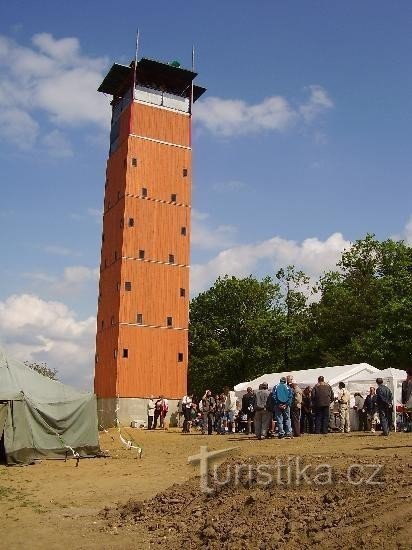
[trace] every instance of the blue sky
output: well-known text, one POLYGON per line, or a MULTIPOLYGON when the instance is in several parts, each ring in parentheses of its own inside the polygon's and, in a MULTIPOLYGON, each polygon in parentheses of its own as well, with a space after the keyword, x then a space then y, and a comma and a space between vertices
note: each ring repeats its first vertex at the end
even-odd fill
POLYGON ((208 287, 219 274, 272 274, 278 267, 294 263, 314 277, 334 265, 342 249, 371 231, 381 238, 396 236, 412 242, 411 170, 412 76, 410 68, 412 5, 405 1, 306 1, 216 2, 202 3, 158 1, 149 8, 147 2, 71 2, 64 5, 44 0, 40 8, 33 2, 0 3, 0 151, 2 199, 0 203, 2 258, 0 296, 0 339, 17 357, 43 361, 60 370, 62 379, 86 388, 92 379, 97 283, 105 167, 108 146, 109 100, 95 90, 113 61, 127 63, 133 58, 136 27, 140 27, 140 55, 190 66, 192 43, 195 47, 198 82, 209 89, 194 111, 194 177, 191 287, 194 294, 208 287))

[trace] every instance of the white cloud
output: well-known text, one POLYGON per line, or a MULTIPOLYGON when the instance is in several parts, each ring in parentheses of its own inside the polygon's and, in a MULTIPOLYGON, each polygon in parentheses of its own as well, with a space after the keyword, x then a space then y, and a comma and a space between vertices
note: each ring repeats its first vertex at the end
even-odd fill
POLYGON ((2 137, 22 148, 28 148, 34 145, 40 131, 40 115, 46 115, 51 123, 60 128, 53 128, 42 140, 52 154, 68 156, 71 151, 66 138, 61 132, 61 127, 89 124, 102 128, 107 128, 110 119, 107 99, 96 91, 102 79, 107 60, 103 58, 92 58, 82 55, 78 38, 69 38, 55 39, 51 34, 44 33, 33 36, 32 47, 25 47, 4 36, 0 36, 0 129, 2 137), (57 147, 52 147, 57 142, 57 147))
POLYGON ((391 236, 392 239, 397 240, 404 240, 407 244, 412 245, 412 215, 411 215, 405 225, 401 233, 402 234, 395 234, 391 236))
POLYGON ((58 245, 45 245, 43 249, 46 252, 52 254, 64 256, 69 256, 73 254, 73 252, 69 249, 65 247, 58 245))
POLYGON ((206 249, 217 249, 231 246, 234 242, 237 229, 235 227, 230 225, 220 225, 214 228, 211 227, 207 222, 209 215, 204 213, 193 210, 192 217, 191 244, 197 248, 206 249))
POLYGON ((310 123, 323 112, 333 107, 333 102, 324 88, 318 85, 312 85, 306 88, 310 95, 307 101, 295 107, 286 99, 280 96, 272 96, 264 99, 260 104, 247 104, 244 100, 232 99, 223 99, 216 97, 209 97, 196 103, 195 112, 195 120, 201 124, 214 134, 224 136, 241 135, 247 133, 254 133, 262 131, 284 131, 299 122, 310 123))
MULTIPOLYGON (((25 277, 35 282, 40 283, 41 287, 43 283, 47 283, 47 292, 65 296, 78 294, 84 290, 86 286, 91 284, 96 285, 96 296, 97 294, 97 287, 96 283, 99 277, 99 268, 91 268, 84 266, 71 266, 64 268, 62 276, 39 272, 30 272, 25 274, 25 277)), ((59 253, 64 255, 66 249, 52 246, 50 247, 54 253, 59 253)))
POLYGON ((45 146, 50 156, 56 158, 65 158, 73 156, 73 152, 69 141, 63 133, 59 130, 55 129, 44 136, 42 140, 43 145, 45 146))
POLYGON ((312 85, 308 87, 310 92, 310 96, 307 102, 300 106, 299 110, 301 114, 306 122, 310 122, 318 116, 325 111, 334 107, 334 103, 327 92, 324 88, 318 85, 312 85))
POLYGON ((324 271, 335 267, 343 249, 350 247, 350 242, 344 239, 341 233, 335 233, 323 241, 317 238, 304 239, 301 243, 276 236, 272 238, 253 244, 241 245, 224 250, 205 264, 194 264, 191 269, 191 283, 192 293, 196 294, 211 285, 218 276, 230 275, 239 276, 247 276, 258 271, 261 264, 269 262, 273 269, 272 274, 278 268, 289 265, 294 265, 312 277, 316 277, 324 271))
POLYGON ((69 309, 65 304, 57 301, 46 301, 33 294, 15 294, 0 303, 0 330, 2 334, 2 342, 12 355, 21 360, 46 362, 50 368, 58 368, 58 375, 61 380, 83 388, 90 388, 93 375, 94 342, 96 327, 96 317, 89 317, 83 320, 78 320, 74 312, 69 309))

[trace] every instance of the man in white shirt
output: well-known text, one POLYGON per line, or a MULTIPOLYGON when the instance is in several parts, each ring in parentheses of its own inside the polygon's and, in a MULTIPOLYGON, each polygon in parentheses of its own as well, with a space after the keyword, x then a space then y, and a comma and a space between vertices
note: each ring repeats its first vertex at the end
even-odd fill
POLYGON ((237 400, 235 391, 229 389, 225 387, 224 392, 226 396, 225 408, 226 416, 226 423, 229 432, 235 433, 235 419, 237 412, 237 400))
POLYGON ((150 430, 152 429, 153 421, 155 406, 154 397, 152 396, 151 395, 147 403, 147 414, 148 420, 147 425, 147 429, 150 430))
POLYGON ((193 395, 191 394, 189 395, 184 395, 181 401, 182 407, 182 412, 184 419, 182 432, 185 433, 189 433, 190 412, 192 403, 193 401, 193 395))
POLYGON ((340 424, 339 431, 341 432, 350 433, 350 394, 346 388, 344 382, 339 382, 338 400, 339 408, 339 412, 340 424))

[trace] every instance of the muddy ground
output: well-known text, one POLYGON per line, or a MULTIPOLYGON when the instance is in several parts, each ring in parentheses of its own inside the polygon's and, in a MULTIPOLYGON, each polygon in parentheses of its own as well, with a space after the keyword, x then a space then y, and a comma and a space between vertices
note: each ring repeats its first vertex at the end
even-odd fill
POLYGON ((8 468, 0 465, 0 541, 3 548, 59 548, 71 546, 78 548, 165 548, 169 549, 214 548, 242 549, 359 548, 410 549, 412 536, 412 434, 392 434, 388 439, 375 434, 331 434, 327 436, 305 436, 298 439, 256 441, 243 436, 203 436, 197 433, 185 435, 173 430, 150 432, 128 429, 128 433, 144 448, 142 459, 136 458, 137 452, 123 448, 115 431, 101 434, 101 448, 110 451, 111 458, 82 460, 76 469, 74 461, 44 461, 33 466, 8 468), (230 454, 219 458, 216 476, 212 471, 204 481, 209 493, 200 491, 199 465, 188 463, 188 456, 198 455, 201 445, 211 450, 237 446, 230 454))

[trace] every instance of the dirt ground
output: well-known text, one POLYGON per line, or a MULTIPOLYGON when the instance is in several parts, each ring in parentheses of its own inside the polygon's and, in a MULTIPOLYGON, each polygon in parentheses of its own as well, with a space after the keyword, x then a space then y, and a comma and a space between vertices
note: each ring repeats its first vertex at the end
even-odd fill
POLYGON ((225 436, 203 436, 197 432, 186 435, 177 430, 151 432, 129 429, 128 433, 143 446, 143 457, 138 460, 136 451, 123 447, 115 430, 101 434, 101 448, 109 451, 111 458, 82 459, 77 469, 74 461, 46 461, 27 467, 0 467, 0 547, 15 549, 34 549, 71 547, 108 549, 162 547, 167 549, 216 548, 241 549, 360 548, 410 549, 412 537, 412 434, 392 434, 387 438, 374 434, 330 434, 326 436, 307 435, 297 439, 256 441, 241 435, 225 436), (206 445, 210 451, 236 446, 230 455, 220 458, 218 475, 205 480, 212 494, 200 492, 199 465, 188 463, 188 457, 199 453, 200 447, 206 445), (306 465, 305 475, 298 475, 306 465))

